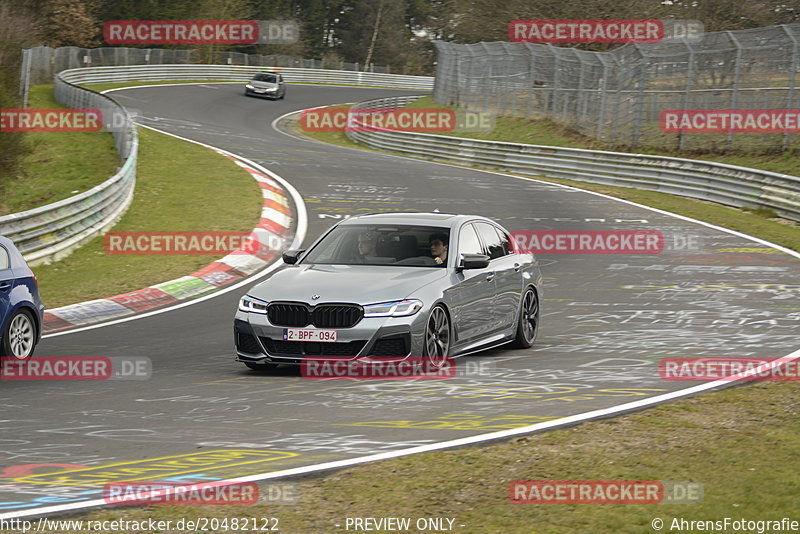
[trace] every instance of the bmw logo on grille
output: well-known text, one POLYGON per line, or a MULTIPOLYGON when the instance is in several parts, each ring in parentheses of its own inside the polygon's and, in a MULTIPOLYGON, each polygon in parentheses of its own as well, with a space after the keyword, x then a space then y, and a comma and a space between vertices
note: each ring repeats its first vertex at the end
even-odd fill
POLYGON ((320 296, 319 294, 316 294, 312 295, 311 299, 313 300, 317 300, 321 297, 320 296))

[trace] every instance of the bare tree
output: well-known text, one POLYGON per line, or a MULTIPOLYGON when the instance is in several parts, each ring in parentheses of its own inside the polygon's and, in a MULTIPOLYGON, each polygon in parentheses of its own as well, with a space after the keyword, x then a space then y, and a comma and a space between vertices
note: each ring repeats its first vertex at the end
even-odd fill
POLYGON ((377 40, 380 25, 383 8, 383 0, 379 0, 379 4, 371 39, 367 55, 365 59, 365 66, 367 69, 372 59, 375 46, 376 38, 377 40))

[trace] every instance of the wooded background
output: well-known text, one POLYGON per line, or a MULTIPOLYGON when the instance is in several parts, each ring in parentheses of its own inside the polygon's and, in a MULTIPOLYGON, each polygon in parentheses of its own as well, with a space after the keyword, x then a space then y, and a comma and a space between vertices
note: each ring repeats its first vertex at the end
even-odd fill
MULTIPOLYGON (((800 0, 500 0, 206 0, 0 0, 0 108, 18 107, 20 49, 39 45, 92 47, 107 46, 102 39, 102 23, 111 20, 295 20, 301 28, 300 41, 287 45, 214 46, 216 50, 228 49, 246 53, 291 55, 297 57, 386 65, 394 72, 413 74, 432 74, 435 60, 432 41, 441 40, 463 43, 507 40, 507 24, 514 19, 639 19, 670 18, 700 20, 708 31, 745 29, 800 21, 800 0)), ((5 132, 0 137, 0 183, 17 172, 19 159, 26 150, 23 135, 5 132)), ((620 45, 591 45, 577 45, 583 49, 606 50, 620 45)))

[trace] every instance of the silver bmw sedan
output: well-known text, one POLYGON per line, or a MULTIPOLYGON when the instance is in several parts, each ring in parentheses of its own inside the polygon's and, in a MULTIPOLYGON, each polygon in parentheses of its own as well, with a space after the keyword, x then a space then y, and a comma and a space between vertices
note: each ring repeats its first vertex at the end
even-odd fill
POLYGON ((307 249, 286 251, 282 258, 288 266, 254 287, 241 300, 233 323, 237 360, 254 370, 272 370, 279 364, 301 364, 304 358, 368 359, 403 360, 410 356, 423 357, 435 364, 451 358, 506 343, 525 349, 533 344, 538 331, 541 273, 533 255, 518 253, 508 231, 490 219, 478 216, 431 213, 387 213, 358 216, 338 222, 307 249))

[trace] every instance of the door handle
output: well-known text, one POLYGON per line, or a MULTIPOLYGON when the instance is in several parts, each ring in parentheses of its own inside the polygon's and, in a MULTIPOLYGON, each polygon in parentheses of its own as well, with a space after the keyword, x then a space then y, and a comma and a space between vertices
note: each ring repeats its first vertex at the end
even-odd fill
POLYGON ((521 265, 518 263, 514 263, 514 270, 515 272, 519 272, 521 268, 521 265))
POLYGON ((495 276, 495 272, 488 272, 490 273, 486 273, 486 280, 489 281, 493 280, 493 279, 495 276))
POLYGON ((6 290, 10 288, 11 286, 11 282, 0 282, 0 290, 6 290))

